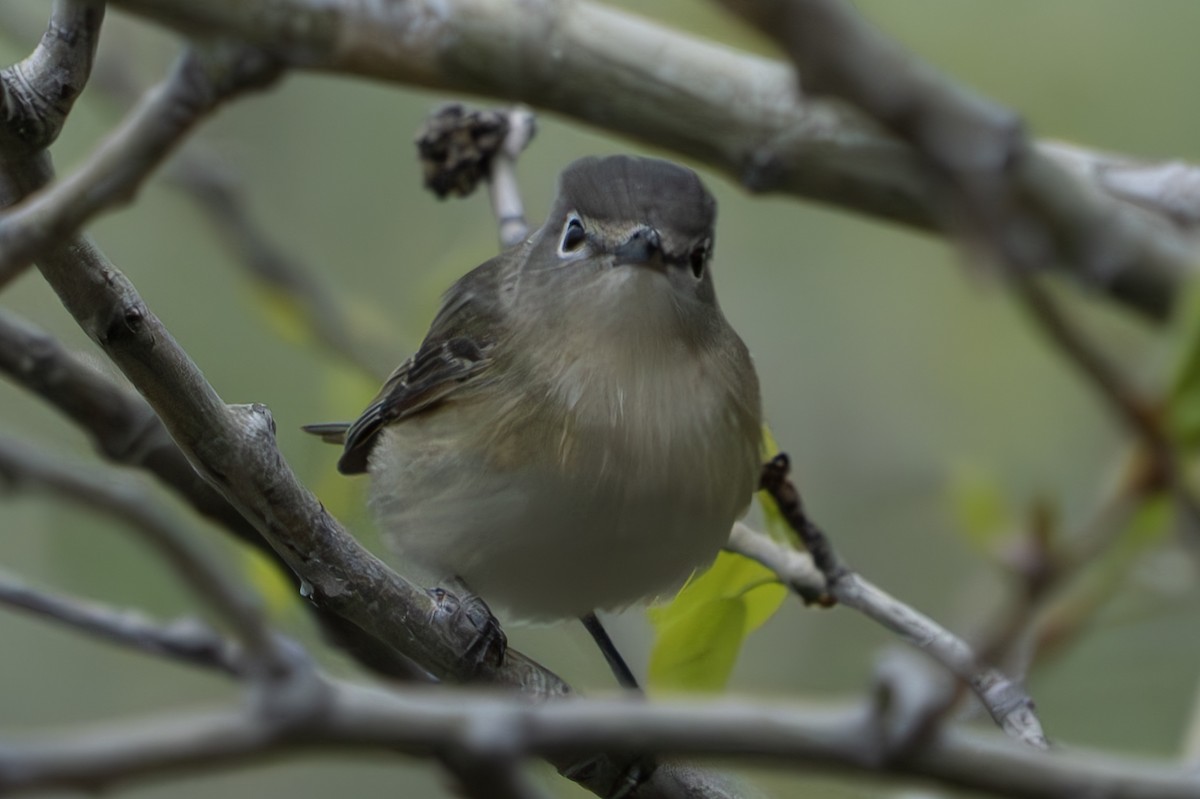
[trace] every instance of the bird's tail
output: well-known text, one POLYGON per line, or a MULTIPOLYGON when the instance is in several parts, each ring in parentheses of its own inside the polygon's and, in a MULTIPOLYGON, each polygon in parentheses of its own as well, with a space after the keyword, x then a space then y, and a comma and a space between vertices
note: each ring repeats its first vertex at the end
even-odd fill
POLYGON ((308 433, 318 436, 327 443, 339 445, 344 445, 347 432, 351 425, 346 422, 333 422, 329 423, 321 423, 305 425, 300 428, 308 433))

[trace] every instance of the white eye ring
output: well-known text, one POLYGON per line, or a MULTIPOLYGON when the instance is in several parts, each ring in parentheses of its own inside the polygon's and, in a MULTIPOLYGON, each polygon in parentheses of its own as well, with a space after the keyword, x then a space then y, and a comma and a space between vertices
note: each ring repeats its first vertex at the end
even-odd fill
POLYGON ((575 254, 586 244, 587 238, 586 231, 580 218, 572 213, 565 224, 559 248, 559 257, 565 257, 575 254))

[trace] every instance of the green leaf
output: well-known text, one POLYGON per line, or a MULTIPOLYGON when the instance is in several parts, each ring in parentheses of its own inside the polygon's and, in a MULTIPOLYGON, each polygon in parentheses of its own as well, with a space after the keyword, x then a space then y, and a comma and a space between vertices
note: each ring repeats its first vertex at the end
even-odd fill
POLYGON ((738 599, 721 599, 693 607, 681 614, 672 614, 669 623, 656 624, 657 641, 650 658, 648 681, 654 691, 716 692, 724 688, 740 650, 746 624, 746 608, 738 599))
MULTIPOLYGON (((772 617, 786 599, 788 591, 769 569, 745 557, 722 551, 712 566, 704 572, 693 576, 669 604, 652 608, 647 612, 655 631, 655 643, 651 654, 648 683, 651 690, 701 692, 719 691, 727 683, 745 638, 772 617)), ((757 492, 768 532, 775 539, 792 547, 794 539, 789 527, 765 492, 757 492)), ((778 451, 768 429, 764 426, 764 452, 770 458, 778 451)))
POLYGON ((1188 290, 1175 315, 1170 336, 1177 349, 1170 390, 1167 401, 1167 418, 1170 429, 1188 446, 1195 446, 1200 440, 1200 284, 1188 290))
POLYGON ((1016 526, 1013 515, 994 476, 990 473, 972 465, 955 468, 950 477, 947 493, 955 528, 970 542, 984 551, 992 551, 1016 526))

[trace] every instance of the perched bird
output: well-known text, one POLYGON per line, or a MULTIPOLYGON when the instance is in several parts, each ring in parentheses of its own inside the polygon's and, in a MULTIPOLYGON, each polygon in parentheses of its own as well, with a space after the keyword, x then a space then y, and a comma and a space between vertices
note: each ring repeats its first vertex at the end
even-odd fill
POLYGON ((556 199, 545 223, 521 243, 469 272, 450 288, 419 350, 395 371, 356 422, 305 428, 344 445, 339 471, 370 474, 370 503, 394 552, 438 578, 457 576, 489 603, 507 609, 515 618, 538 621, 586 616, 596 609, 614 609, 670 592, 713 560, 756 489, 760 466, 761 412, 758 380, 746 347, 725 319, 717 303, 711 271, 715 201, 694 172, 666 161, 620 156, 577 160, 561 174, 556 199))

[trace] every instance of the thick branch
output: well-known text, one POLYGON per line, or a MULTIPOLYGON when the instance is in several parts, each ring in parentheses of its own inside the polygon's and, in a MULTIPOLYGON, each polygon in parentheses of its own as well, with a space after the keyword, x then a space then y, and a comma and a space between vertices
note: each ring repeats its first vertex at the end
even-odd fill
POLYGON ((1016 293, 1049 338, 1088 378, 1103 399, 1141 440, 1196 530, 1200 528, 1200 505, 1188 487, 1157 414, 1113 364, 1070 322, 1035 276, 1058 264, 1068 264, 1071 272, 1113 276, 1142 271, 1155 257, 1130 213, 1119 214, 1096 193, 1066 178, 1068 171, 1034 146, 1016 113, 978 95, 909 54, 865 21, 845 0, 723 0, 777 41, 795 63, 806 90, 834 95, 854 104, 912 145, 939 186, 947 232, 963 236, 1002 264, 1016 293))
MULTIPOLYGON (((278 0, 266 11, 252 3, 196 3, 191 0, 116 0, 118 5, 189 33, 220 31, 243 38, 295 66, 364 75, 391 81, 526 102, 695 159, 728 173, 751 190, 785 192, 928 229, 940 228, 945 213, 935 185, 912 150, 850 110, 797 95, 792 70, 783 64, 736 52, 595 3, 536 0, 517 13, 503 0, 452 0, 436 4, 331 4, 314 0, 278 0)), ((1094 180, 1087 189, 1058 170, 1039 169, 1042 198, 1054 198, 1037 209, 1057 229, 1068 233, 1098 216, 1115 222, 1113 259, 1082 264, 1070 258, 1053 259, 1076 278, 1151 316, 1162 316, 1185 276, 1192 272, 1191 246, 1175 233, 1177 219, 1144 212, 1145 202, 1126 203, 1123 194, 1102 195, 1107 186, 1094 180)))
POLYGON ((386 693, 327 680, 325 714, 285 728, 239 709, 198 713, 67 735, 58 734, 43 742, 0 746, 0 791, 11 795, 55 788, 99 788, 136 778, 188 769, 229 765, 312 748, 380 748, 423 754, 440 751, 487 752, 500 745, 513 755, 560 757, 597 748, 634 753, 750 759, 796 768, 931 779, 947 786, 1031 799, 1100 795, 1124 799, 1193 799, 1200 790, 1200 780, 1189 768, 1161 762, 1138 761, 1100 752, 1046 753, 959 727, 941 731, 912 754, 890 760, 882 748, 872 712, 859 708, 816 709, 741 701, 659 703, 620 699, 594 700, 576 699, 542 703, 456 691, 386 693))
POLYGON ((74 103, 88 81, 94 58, 105 7, 101 0, 56 0, 47 26, 36 48, 26 59, 0 72, 0 107, 3 111, 5 134, 20 142, 31 153, 45 149, 57 138, 74 103))
MULTIPOLYGON (((56 0, 47 28, 34 52, 26 59, 0 71, 0 175, 0 208, 7 208, 52 180, 53 170, 46 147, 56 139, 74 102, 88 79, 103 17, 104 4, 79 0, 56 0)), ((16 272, 0 268, 0 289, 16 272)))

